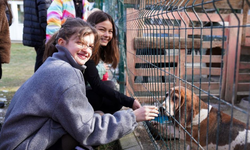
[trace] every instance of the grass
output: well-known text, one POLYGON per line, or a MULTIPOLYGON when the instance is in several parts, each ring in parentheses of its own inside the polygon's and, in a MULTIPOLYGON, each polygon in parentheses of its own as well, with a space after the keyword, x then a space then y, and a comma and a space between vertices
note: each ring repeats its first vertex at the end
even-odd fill
MULTIPOLYGON (((2 67, 3 72, 2 77, 0 81, 0 100, 2 96, 3 97, 7 99, 7 107, 17 89, 30 77, 34 74, 34 67, 35 63, 36 53, 33 47, 31 47, 23 46, 23 44, 17 43, 13 43, 11 46, 11 59, 9 64, 3 64, 2 67)), ((118 141, 115 141, 108 144, 99 146, 94 149, 99 150, 121 150, 120 146, 118 141)))
POLYGON ((2 67, 3 72, 2 77, 2 79, 0 81, 0 91, 6 90, 10 92, 15 92, 27 79, 33 75, 34 71, 34 67, 36 54, 34 48, 25 46, 19 43, 16 43, 11 45, 11 59, 9 64, 3 64, 2 67))

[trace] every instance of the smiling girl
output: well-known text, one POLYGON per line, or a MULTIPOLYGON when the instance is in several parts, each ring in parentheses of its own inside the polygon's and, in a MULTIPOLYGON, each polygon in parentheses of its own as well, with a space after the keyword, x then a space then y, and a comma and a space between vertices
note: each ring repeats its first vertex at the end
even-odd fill
POLYGON ((158 112, 156 107, 152 106, 145 106, 133 111, 132 109, 115 112, 113 115, 109 114, 102 115, 95 113, 86 96, 84 77, 82 73, 86 68, 85 64, 97 51, 99 45, 99 41, 97 31, 87 23, 78 18, 68 18, 59 31, 51 37, 46 46, 53 52, 55 48, 58 51, 48 58, 44 63, 18 90, 15 94, 8 108, 0 135, 0 150, 14 149, 21 150, 48 149, 57 150, 72 149, 76 146, 88 146, 105 144, 117 139, 133 131, 136 126, 138 121, 150 120, 157 116, 158 112))
MULTIPOLYGON (((96 51, 97 54, 92 56, 90 60, 85 63, 87 67, 84 73, 84 78, 87 86, 86 90, 86 94, 89 101, 95 111, 100 110, 106 113, 113 113, 119 110, 124 106, 132 108, 134 110, 142 107, 138 100, 127 96, 115 90, 115 85, 113 81, 108 81, 102 82, 101 78, 106 71, 105 69, 103 75, 101 69, 97 70, 97 68, 103 68, 101 65, 104 63, 107 64, 111 64, 112 68, 116 68, 119 62, 119 51, 117 41, 116 30, 114 22, 110 15, 100 10, 98 10, 91 13, 87 18, 87 22, 97 29, 100 40, 100 48, 96 51)), ((50 6, 48 10, 48 14, 47 19, 48 25, 46 30, 47 32, 47 40, 50 40, 51 34, 59 30, 60 25, 67 17, 66 11, 68 7, 62 7, 70 4, 73 5, 73 0, 69 1, 59 0, 54 0, 50 6)), ((48 51, 48 49, 45 49, 44 56, 44 61, 48 57, 52 55, 56 51, 48 51)), ((82 11, 72 11, 74 7, 72 5, 72 9, 70 9, 70 12, 74 12, 73 17, 82 16, 82 11)))
POLYGON ((107 64, 111 64, 112 68, 116 68, 119 62, 119 56, 120 58, 119 51, 117 41, 116 30, 114 22, 111 16, 103 11, 99 10, 93 12, 88 16, 87 21, 97 29, 100 40, 100 48, 96 55, 93 56, 86 64, 87 68, 84 74, 85 80, 89 83, 86 93, 89 100, 91 104, 95 110, 100 110, 106 113, 113 113, 119 110, 124 106, 129 107, 134 109, 134 110, 141 107, 139 101, 131 97, 129 97, 119 92, 114 89, 115 84, 111 81, 106 81, 104 82, 99 78, 98 71, 95 66, 101 61, 107 64))

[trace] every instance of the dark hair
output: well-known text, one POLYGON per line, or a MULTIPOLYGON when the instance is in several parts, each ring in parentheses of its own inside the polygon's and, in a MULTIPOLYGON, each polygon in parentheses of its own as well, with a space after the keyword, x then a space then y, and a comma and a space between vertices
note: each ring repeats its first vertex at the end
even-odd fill
POLYGON ((69 41, 68 41, 72 36, 77 34, 77 35, 79 38, 80 39, 87 35, 92 34, 94 34, 95 39, 94 41, 94 45, 93 52, 91 58, 97 55, 98 49, 99 49, 100 41, 96 29, 93 27, 88 23, 79 18, 67 18, 67 19, 65 22, 61 27, 59 31, 58 31, 49 39, 45 45, 45 49, 43 57, 43 61, 44 61, 55 52, 59 52, 58 51, 55 46, 57 43, 59 38, 61 38, 65 40, 68 44, 69 41))
POLYGON ((116 68, 119 62, 119 57, 120 57, 117 40, 116 31, 115 25, 113 20, 111 16, 108 14, 100 10, 101 11, 96 11, 92 13, 88 16, 87 21, 88 22, 92 25, 94 26, 97 24, 108 20, 109 21, 112 23, 113 33, 113 37, 110 42, 109 42, 107 46, 100 46, 100 48, 97 55, 91 58, 93 59, 97 65, 99 63, 100 59, 104 62, 107 63, 112 64, 112 67, 115 68, 116 68))
POLYGON ((8 0, 4 0, 4 2, 5 4, 8 9, 6 13, 8 19, 9 27, 12 23, 12 18, 13 20, 12 12, 8 3, 8 0))

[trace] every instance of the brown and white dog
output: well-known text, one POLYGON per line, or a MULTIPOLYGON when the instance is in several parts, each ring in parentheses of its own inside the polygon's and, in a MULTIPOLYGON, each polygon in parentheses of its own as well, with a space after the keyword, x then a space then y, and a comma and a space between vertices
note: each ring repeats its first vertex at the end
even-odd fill
POLYGON ((183 87, 178 86, 171 89, 164 102, 163 103, 163 108, 165 109, 165 113, 168 115, 174 116, 179 123, 175 123, 175 126, 167 126, 154 122, 153 123, 154 126, 158 125, 166 129, 168 133, 177 138, 188 141, 192 140, 188 134, 184 135, 186 131, 182 129, 186 127, 187 132, 192 133, 192 137, 197 141, 199 136, 199 142, 198 146, 204 149, 212 150, 217 148, 216 145, 217 139, 218 137, 218 150, 228 150, 230 144, 230 150, 244 150, 246 145, 246 150, 250 150, 250 131, 246 124, 233 118, 232 119, 233 124, 231 128, 231 116, 228 115, 222 112, 218 112, 216 108, 209 106, 193 93, 193 102, 191 97, 192 93, 190 90, 183 87), (219 129, 219 134, 217 134, 217 129, 219 129), (246 138, 247 134, 247 142, 245 142, 246 138), (209 125, 208 122, 208 118, 209 120, 209 125), (218 118, 218 114, 220 117, 218 118), (181 124, 181 128, 179 124, 181 124))

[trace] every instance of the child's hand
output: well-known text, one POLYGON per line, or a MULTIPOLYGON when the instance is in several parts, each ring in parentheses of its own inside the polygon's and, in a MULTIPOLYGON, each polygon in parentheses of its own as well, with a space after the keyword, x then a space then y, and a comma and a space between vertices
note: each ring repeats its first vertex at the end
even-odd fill
POLYGON ((133 104, 132 109, 135 110, 141 107, 141 106, 140 102, 136 99, 135 99, 133 104))
POLYGON ((134 113, 136 117, 136 121, 138 122, 143 121, 151 120, 158 116, 159 112, 157 107, 153 106, 142 106, 144 107, 140 107, 139 109, 134 110, 134 113))

